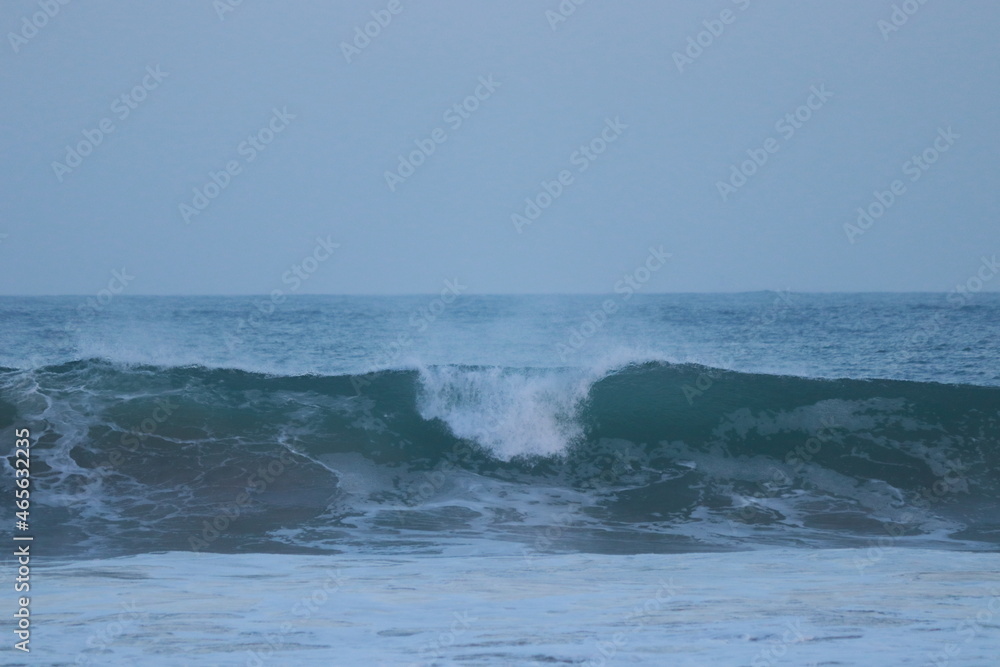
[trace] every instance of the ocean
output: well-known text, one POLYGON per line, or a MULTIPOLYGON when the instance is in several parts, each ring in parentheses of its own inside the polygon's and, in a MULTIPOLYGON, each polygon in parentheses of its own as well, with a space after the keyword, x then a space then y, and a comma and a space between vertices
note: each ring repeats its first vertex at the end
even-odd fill
MULTIPOLYGON (((1000 650, 1000 294, 964 291, 935 294, 642 294, 626 288, 609 295, 471 296, 457 279, 429 296, 90 297, 0 297, 0 433, 8 453, 3 481, 7 525, 15 523, 15 431, 31 433, 31 656, 9 651, 6 664, 376 665, 779 665, 994 665, 1000 650)), ((12 585, 17 559, 8 557, 2 576, 12 585)))

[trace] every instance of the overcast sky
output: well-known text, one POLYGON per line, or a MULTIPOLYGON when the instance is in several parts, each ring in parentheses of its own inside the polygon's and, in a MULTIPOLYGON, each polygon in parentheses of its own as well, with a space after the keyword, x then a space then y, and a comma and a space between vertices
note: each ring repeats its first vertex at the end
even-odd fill
POLYGON ((0 294, 93 294, 123 273, 130 294, 255 294, 288 287, 287 272, 299 266, 302 293, 407 293, 440 291, 446 279, 459 279, 471 293, 605 292, 646 261, 652 247, 671 254, 665 271, 657 271, 647 291, 689 292, 785 289, 804 291, 948 291, 1000 250, 998 230, 1000 5, 992 0, 953 2, 711 0, 703 2, 508 0, 503 2, 258 0, 175 0, 150 3, 5 0, 0 9, 0 96, 0 294))

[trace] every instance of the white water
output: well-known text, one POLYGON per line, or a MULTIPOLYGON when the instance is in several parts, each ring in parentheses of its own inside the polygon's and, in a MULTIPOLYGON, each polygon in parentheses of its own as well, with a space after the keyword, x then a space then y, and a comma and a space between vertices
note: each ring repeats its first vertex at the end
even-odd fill
POLYGON ((455 436, 473 440, 504 461, 519 456, 549 456, 563 454, 572 442, 581 437, 582 431, 576 419, 577 408, 586 396, 591 383, 577 373, 550 371, 528 373, 493 367, 477 369, 458 367, 438 367, 421 370, 421 392, 419 408, 424 419, 438 418, 446 423, 455 436))
POLYGON ((1000 578, 996 555, 911 549, 781 550, 711 554, 615 556, 574 554, 554 556, 478 555, 474 548, 438 557, 235 555, 164 553, 39 567, 33 575, 34 606, 31 664, 248 665, 708 665, 993 665, 1000 652, 1000 578))
POLYGON ((587 367, 516 369, 503 367, 419 366, 421 390, 418 407, 423 418, 443 420, 455 436, 475 441, 499 459, 507 461, 520 456, 554 456, 566 453, 571 445, 584 435, 578 419, 578 412, 595 382, 629 365, 665 360, 652 353, 623 348, 593 361, 587 367))

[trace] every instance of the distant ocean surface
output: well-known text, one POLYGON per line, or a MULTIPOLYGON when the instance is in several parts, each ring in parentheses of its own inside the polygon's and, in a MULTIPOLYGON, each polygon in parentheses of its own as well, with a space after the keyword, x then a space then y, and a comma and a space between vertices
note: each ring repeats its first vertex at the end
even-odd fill
MULTIPOLYGON (((722 295, 471 296, 455 283, 438 295, 395 297, 110 297, 0 297, 0 432, 11 445, 15 427, 32 429, 33 531, 63 588, 67 615, 94 613, 65 590, 85 589, 117 568, 152 579, 185 563, 209 563, 197 590, 230 567, 268 570, 275 592, 297 584, 315 592, 316 577, 300 577, 302 567, 377 569, 388 562, 447 586, 447 568, 480 566, 467 580, 536 582, 549 565, 589 572, 603 605, 648 573, 660 615, 671 608, 655 584, 673 569, 711 558, 722 580, 767 561, 767 553, 842 561, 849 585, 884 585, 886 553, 908 549, 923 569, 952 567, 958 558, 993 558, 1000 545, 1000 295, 755 293, 722 295), (272 559, 286 557, 287 580, 272 559)), ((392 659, 380 655, 376 628, 358 629, 370 648, 335 642, 358 660, 431 664, 690 664, 658 653, 648 641, 614 642, 616 621, 587 621, 607 626, 542 648, 503 631, 492 646, 456 634, 450 608, 439 622, 454 640, 444 645, 433 629, 379 635, 400 653, 392 659)), ((255 615, 246 612, 231 650, 189 664, 340 664, 322 657, 335 637, 314 627, 290 629, 263 643, 248 629, 255 615)), ((102 645, 117 659, 137 659, 158 634, 148 614, 102 645)), ((721 664, 750 664, 771 634, 759 646, 727 647, 721 664)), ((58 659, 103 660, 97 648, 64 646, 58 659)), ((345 615, 330 593, 307 621, 345 615)), ((481 597, 463 603, 482 617, 497 601, 481 597)), ((977 560, 983 594, 1000 582, 977 560)), ((781 654, 753 664, 810 664, 781 654)), ((870 627, 857 636, 876 643, 886 638, 870 627)), ((14 497, 12 468, 3 480, 5 497, 14 497)), ((729 628, 737 645, 754 631, 729 628)), ((169 646, 150 660, 171 664, 169 646)))

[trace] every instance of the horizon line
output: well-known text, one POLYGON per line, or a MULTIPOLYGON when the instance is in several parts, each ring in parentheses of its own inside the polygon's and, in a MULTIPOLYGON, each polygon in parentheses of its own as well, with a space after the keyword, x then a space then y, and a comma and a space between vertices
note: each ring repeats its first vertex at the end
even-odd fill
MULTIPOLYGON (((647 292, 635 291, 633 296, 696 295, 712 295, 769 294, 783 293, 827 295, 922 294, 950 294, 954 289, 948 291, 936 290, 867 290, 863 291, 819 290, 761 289, 757 290, 727 291, 647 292)), ((115 299, 160 297, 177 298, 211 298, 270 297, 271 293, 150 293, 116 294, 115 299)), ((464 292, 455 296, 506 297, 514 296, 529 297, 578 296, 617 296, 618 292, 464 292)), ((376 293, 354 292, 330 293, 281 293, 285 297, 388 297, 421 296, 434 297, 439 295, 440 291, 434 292, 392 292, 376 293)), ((0 298, 93 298, 96 293, 46 293, 44 294, 0 294, 0 298)), ((1000 294, 1000 290, 984 290, 977 293, 984 294, 1000 294)))

